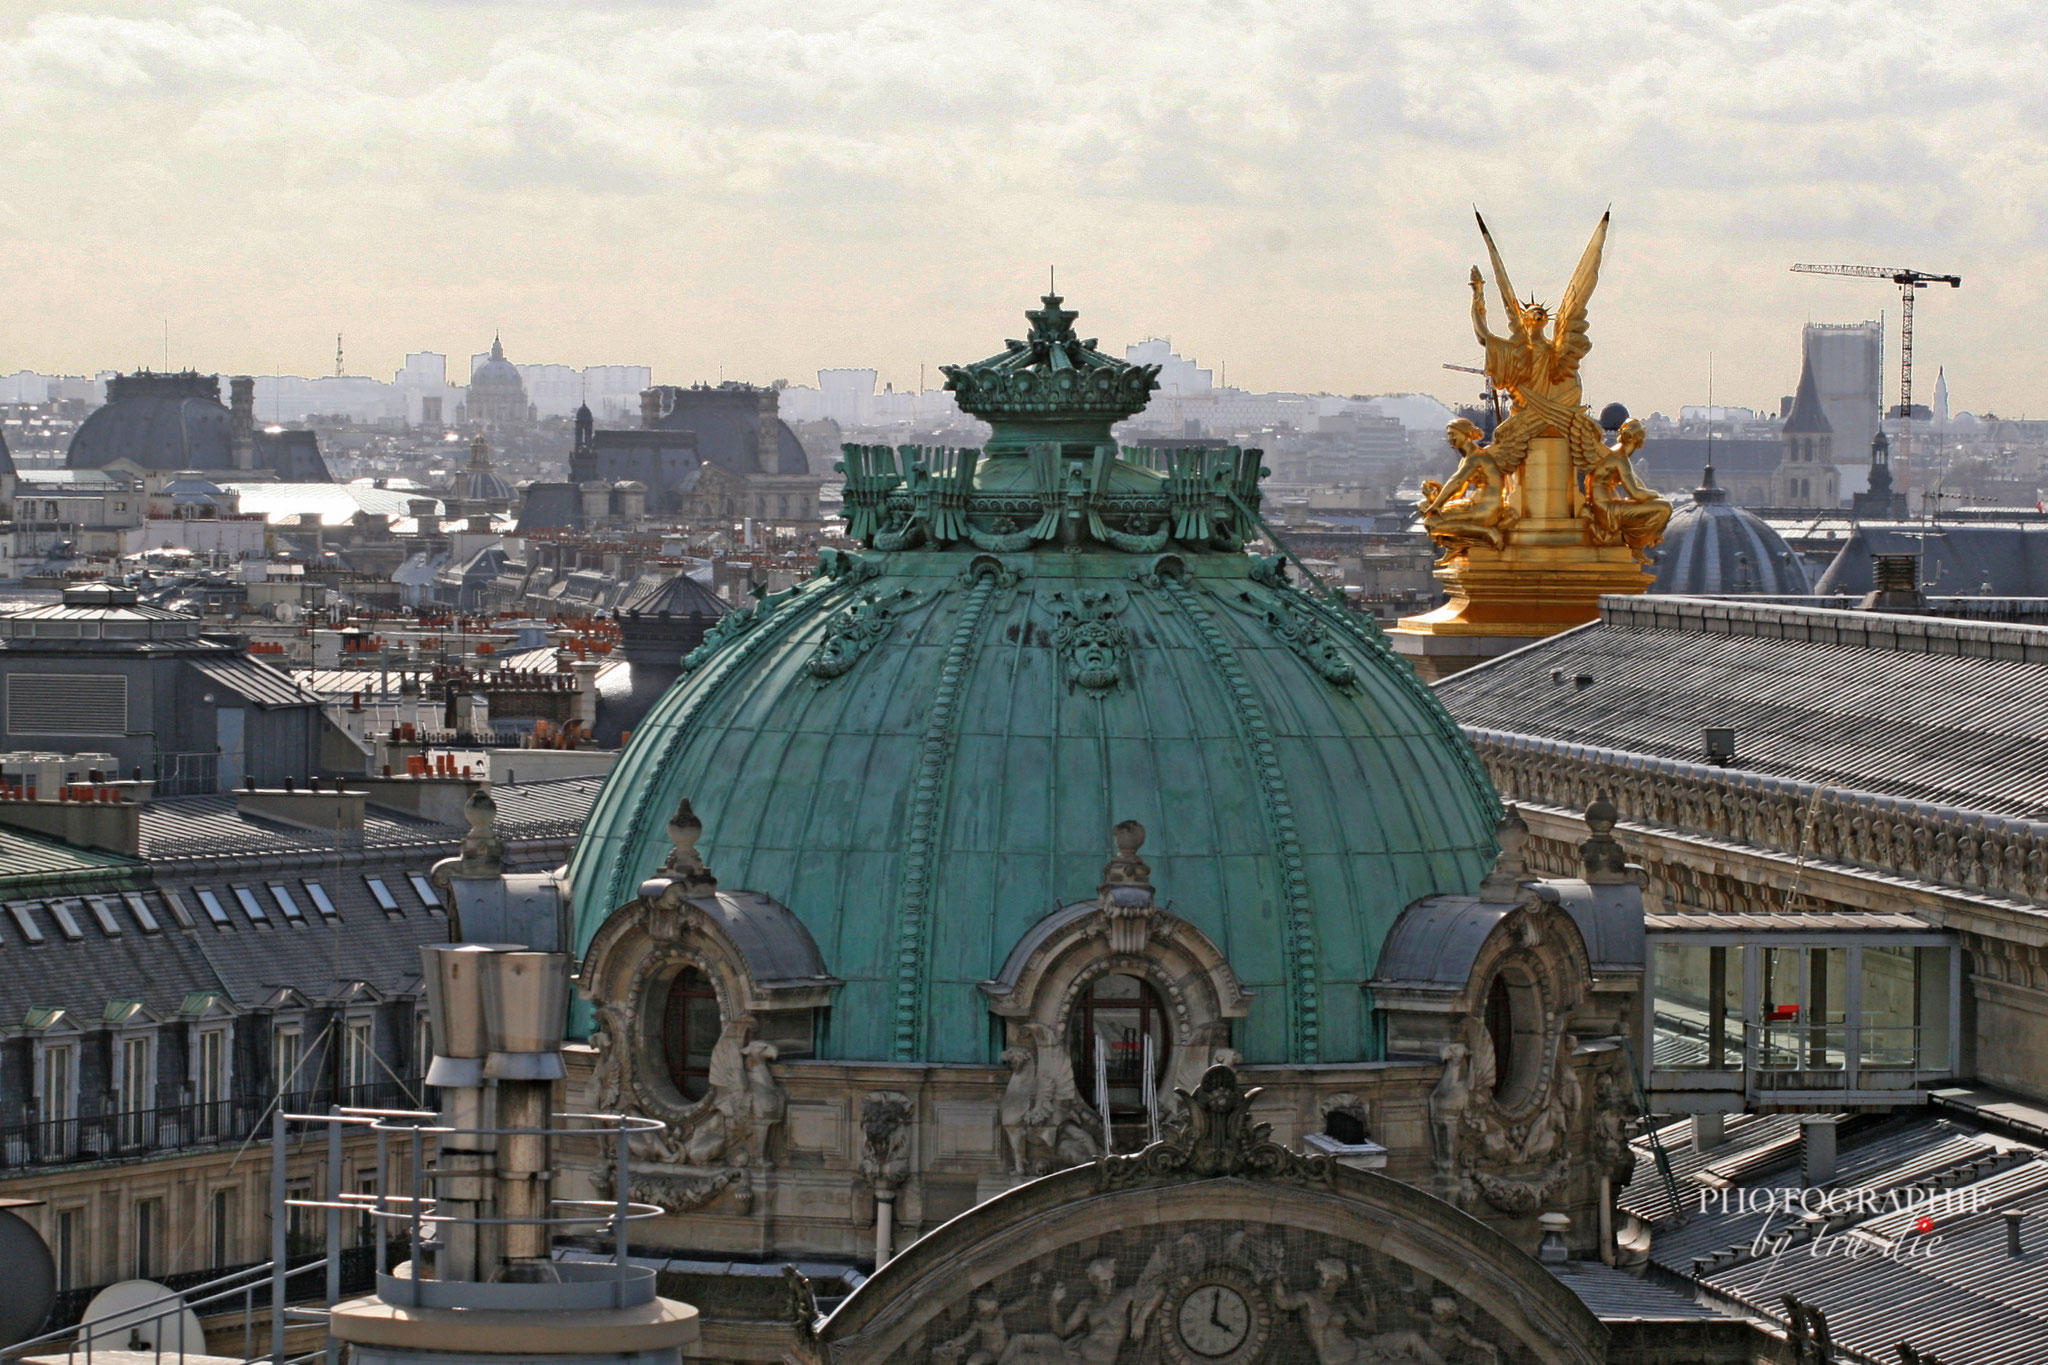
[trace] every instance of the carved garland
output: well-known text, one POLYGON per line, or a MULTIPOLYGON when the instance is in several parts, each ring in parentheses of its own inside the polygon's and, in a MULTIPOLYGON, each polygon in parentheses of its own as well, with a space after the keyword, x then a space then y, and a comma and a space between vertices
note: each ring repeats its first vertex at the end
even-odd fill
POLYGON ((920 1047, 927 961, 928 917, 933 856, 950 755, 953 749, 961 683, 974 649, 988 604, 1009 573, 997 560, 975 561, 976 580, 967 595, 947 648, 920 745, 904 856, 904 868, 897 937, 893 1054, 898 1061, 916 1060, 920 1047))
POLYGON ((1265 711, 1230 644, 1181 576, 1162 576, 1161 585, 1187 615, 1228 689, 1238 727, 1260 779, 1268 829, 1280 853, 1287 918, 1288 981, 1292 1015, 1292 1060, 1311 1064, 1320 1060, 1319 982, 1315 971, 1318 957, 1313 906, 1310 901, 1302 847, 1297 836, 1293 807, 1265 711))

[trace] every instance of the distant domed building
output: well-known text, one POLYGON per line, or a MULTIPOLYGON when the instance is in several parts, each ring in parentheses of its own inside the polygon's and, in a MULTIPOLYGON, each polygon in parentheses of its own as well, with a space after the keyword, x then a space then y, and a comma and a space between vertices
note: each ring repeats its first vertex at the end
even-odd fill
POLYGON ((274 478, 286 482, 332 482, 313 432, 300 430, 258 430, 254 422, 254 379, 244 376, 231 380, 232 406, 221 404, 219 376, 193 372, 157 373, 143 371, 110 379, 105 404, 88 416, 73 434, 65 462, 69 469, 98 469, 121 465, 137 473, 194 471, 246 479, 274 478))
POLYGON ((516 489, 491 465, 488 441, 479 433, 471 442, 469 464, 451 480, 447 496, 452 516, 469 517, 496 515, 508 512, 517 499, 516 489))
POLYGON ((537 410, 529 401, 517 368, 506 359, 501 340, 495 336, 489 356, 473 370, 464 408, 465 420, 485 425, 524 424, 537 420, 537 410))
POLYGON ((1807 568, 1783 538, 1764 519, 1730 501, 1727 492, 1716 484, 1713 466, 1708 465, 1691 504, 1680 506, 1669 522, 1655 554, 1656 574, 1650 593, 1683 595, 1724 594, 1804 595, 1811 590, 1807 568))

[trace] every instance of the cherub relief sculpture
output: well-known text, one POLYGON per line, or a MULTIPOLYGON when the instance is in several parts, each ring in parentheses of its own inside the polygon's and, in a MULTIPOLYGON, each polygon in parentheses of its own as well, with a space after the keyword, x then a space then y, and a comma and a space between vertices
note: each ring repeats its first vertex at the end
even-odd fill
MULTIPOLYGON (((1114 1365, 1126 1342, 1142 1337, 1151 1314, 1165 1295, 1165 1282, 1153 1284, 1144 1279, 1130 1288, 1118 1290, 1115 1258, 1102 1257, 1090 1262, 1087 1273, 1091 1296, 1069 1309, 1067 1287, 1057 1283, 1049 1294, 1048 1307, 1054 1331, 1047 1333, 1028 1333, 1010 1337, 997 1365, 1114 1365)), ((1040 1275, 1032 1276, 1034 1289, 1042 1282, 1040 1275)))
POLYGON ((1641 422, 1631 417, 1620 426, 1615 446, 1600 446, 1601 456, 1583 471, 1584 514, 1591 542, 1597 545, 1625 544, 1638 558, 1647 560, 1647 550, 1659 542, 1673 512, 1671 503, 1641 481, 1631 461, 1643 444, 1646 435, 1641 422))
POLYGON ((1424 497, 1419 513, 1430 535, 1452 559, 1473 544, 1486 544, 1497 550, 1504 548, 1519 516, 1507 499, 1507 476, 1490 447, 1481 444, 1483 432, 1467 418, 1457 418, 1447 426, 1447 439, 1460 456, 1459 466, 1445 483, 1425 479, 1421 486, 1424 497))
POLYGON ((1344 1261, 1330 1256, 1316 1260, 1317 1285, 1315 1289, 1292 1292, 1278 1277, 1271 1283, 1271 1297, 1277 1308, 1298 1314, 1320 1365, 1374 1365, 1378 1362, 1420 1362, 1424 1365, 1447 1365, 1443 1358, 1421 1334, 1413 1331, 1378 1332, 1373 1306, 1360 1289, 1361 1304, 1347 1301, 1342 1295, 1351 1277, 1344 1261))

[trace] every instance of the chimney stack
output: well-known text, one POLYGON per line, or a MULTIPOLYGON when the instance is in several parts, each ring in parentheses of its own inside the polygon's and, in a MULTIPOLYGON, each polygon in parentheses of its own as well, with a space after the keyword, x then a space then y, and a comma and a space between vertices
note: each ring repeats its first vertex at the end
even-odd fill
POLYGON ((2010 1256, 2017 1257, 2024 1255, 2021 1228, 2026 1213, 2022 1210, 2005 1210, 2002 1215, 2005 1224, 2007 1248, 2010 1256))
POLYGON ((1874 590, 1859 602, 1858 610, 1903 613, 1921 613, 1927 611, 1927 601, 1921 589, 1921 557, 1917 554, 1873 554, 1872 559, 1874 590))

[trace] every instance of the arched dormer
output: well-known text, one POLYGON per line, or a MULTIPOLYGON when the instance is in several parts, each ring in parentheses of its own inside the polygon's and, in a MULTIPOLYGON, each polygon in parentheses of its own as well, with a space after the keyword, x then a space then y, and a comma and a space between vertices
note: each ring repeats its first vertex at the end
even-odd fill
MULTIPOLYGON (((1115 827, 1116 852, 1106 867, 1096 898, 1065 905, 1037 922, 1014 946, 996 977, 980 984, 991 1011, 1006 1027, 1004 1058, 1013 1071, 1008 1108, 1067 1110, 1100 1144, 1103 1098, 1110 1101, 1114 1126, 1133 1128, 1127 1143, 1142 1146, 1159 1113, 1176 1105, 1175 1090, 1191 1090, 1231 1043, 1231 1021, 1246 1016, 1251 1000, 1220 948, 1197 927, 1156 904, 1148 867, 1137 856, 1146 832, 1132 820, 1115 827), (1113 1068, 1097 1083, 1097 1052, 1113 1068), (1096 1039, 1112 1034, 1119 1040, 1098 1046, 1096 1039)), ((1013 1174, 1034 1174, 1082 1151, 1078 1133, 1030 1134, 1006 1128, 1013 1174)))
POLYGON ((713 1167, 757 1165, 777 1114, 753 1113, 746 1133, 733 1120, 738 1088, 760 1099, 773 1087, 766 1067, 775 1060, 812 1055, 820 1016, 840 982, 828 972, 813 937, 788 908, 759 893, 721 891, 694 847, 703 829, 686 800, 668 826, 674 849, 660 871, 604 922, 585 953, 577 983, 581 996, 595 1004, 601 1027, 594 1102, 600 1110, 637 1112, 662 1119, 672 1126, 648 1156, 674 1166, 713 1167))

